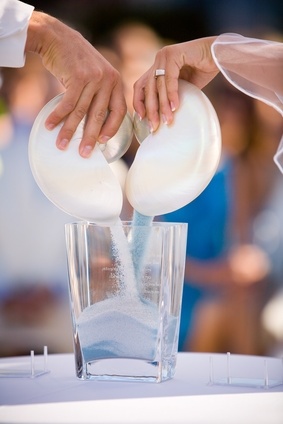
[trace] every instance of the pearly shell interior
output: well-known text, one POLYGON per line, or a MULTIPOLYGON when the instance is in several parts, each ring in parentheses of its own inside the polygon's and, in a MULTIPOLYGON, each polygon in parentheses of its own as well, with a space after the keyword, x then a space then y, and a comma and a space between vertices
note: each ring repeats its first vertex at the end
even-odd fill
POLYGON ((59 125, 52 131, 48 131, 44 124, 47 117, 59 101, 62 95, 59 95, 49 102, 39 113, 34 123, 30 134, 29 145, 29 158, 31 170, 38 185, 49 200, 65 212, 75 217, 102 225, 116 222, 121 212, 123 199, 122 190, 118 180, 111 170, 108 162, 113 162, 120 158, 128 148, 132 140, 133 126, 131 117, 127 114, 120 128, 114 137, 109 140, 106 146, 97 144, 90 158, 86 159, 79 155, 78 150, 83 131, 83 120, 79 125, 66 151, 59 150, 56 146, 56 138, 63 124, 59 125))
POLYGON ((213 106, 205 94, 195 86, 180 79, 179 84, 180 105, 174 116, 174 123, 169 126, 161 123, 156 133, 150 133, 146 121, 139 121, 135 116, 134 123, 134 130, 137 138, 141 143, 128 173, 126 181, 126 195, 133 208, 141 214, 147 216, 156 216, 165 214, 181 208, 196 198, 208 185, 216 171, 221 156, 221 133, 218 118, 213 106))

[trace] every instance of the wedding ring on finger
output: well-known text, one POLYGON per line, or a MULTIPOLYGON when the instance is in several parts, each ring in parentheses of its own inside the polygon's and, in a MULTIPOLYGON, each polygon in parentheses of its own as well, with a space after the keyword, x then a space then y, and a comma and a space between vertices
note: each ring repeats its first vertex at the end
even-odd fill
POLYGON ((155 79, 156 79, 160 76, 165 76, 165 69, 156 69, 155 72, 155 79))

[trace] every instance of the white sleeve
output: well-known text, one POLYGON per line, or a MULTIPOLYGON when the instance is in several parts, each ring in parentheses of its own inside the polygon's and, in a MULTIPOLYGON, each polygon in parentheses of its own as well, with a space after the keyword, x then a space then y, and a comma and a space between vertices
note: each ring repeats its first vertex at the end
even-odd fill
POLYGON ((25 56, 24 52, 27 34, 28 25, 30 17, 35 7, 32 6, 17 0, 1 0, 0 3, 0 66, 5 67, 20 67, 24 66, 25 60, 25 56))
MULTIPOLYGON (((211 48, 213 59, 221 72, 229 82, 242 92, 271 106, 283 116, 283 43, 272 41, 244 37, 238 34, 229 34, 221 34, 215 41, 211 48)), ((283 136, 274 159, 283 173, 283 136)))

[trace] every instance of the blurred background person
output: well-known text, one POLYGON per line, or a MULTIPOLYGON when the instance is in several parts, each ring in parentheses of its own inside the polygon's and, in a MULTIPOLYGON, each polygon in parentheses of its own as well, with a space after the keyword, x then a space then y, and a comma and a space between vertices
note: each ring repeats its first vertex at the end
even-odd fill
POLYGON ((248 167, 243 161, 242 156, 248 147, 253 131, 253 107, 251 99, 231 88, 219 78, 212 89, 207 93, 212 101, 219 117, 222 136, 222 157, 216 173, 209 185, 194 201, 182 208, 159 218, 168 221, 188 222, 188 235, 187 256, 183 297, 179 349, 209 352, 225 352, 229 351, 247 354, 264 354, 264 348, 262 338, 262 330, 259 325, 260 315, 264 298, 266 280, 269 270, 269 262, 267 256, 253 241, 251 235, 252 216, 250 215, 251 205, 249 180, 245 178, 248 167))
POLYGON ((254 200, 253 205, 252 236, 254 241, 267 255, 271 264, 270 269, 269 283, 266 293, 266 302, 264 305, 261 316, 261 324, 264 330, 267 344, 267 354, 282 355, 283 351, 283 228, 282 224, 283 210, 283 186, 282 175, 278 169, 273 166, 272 159, 277 149, 278 141, 283 132, 283 124, 282 119, 278 113, 272 108, 259 101, 255 100, 255 112, 257 123, 257 130, 248 155, 247 154, 248 167, 253 184, 254 189, 251 194, 254 200))
MULTIPOLYGON (((69 311, 68 284, 65 250, 64 224, 76 219, 61 211, 46 198, 37 185, 30 170, 28 155, 28 144, 30 132, 35 119, 42 107, 63 89, 55 78, 43 67, 39 56, 28 53, 25 68, 3 68, 2 73, 3 82, 0 93, 4 110, 0 119, 0 151, 3 167, 0 179, 0 196, 1 200, 0 215, 0 355, 9 355, 27 353, 32 349, 41 350, 46 344, 51 352, 69 351, 72 349, 71 326, 69 311)), ((110 166, 123 186, 127 171, 127 167, 118 160, 110 166)))
MULTIPOLYGON (((222 158, 217 174, 200 198, 190 205, 190 212, 183 218, 189 223, 188 252, 186 272, 186 281, 193 282, 197 299, 205 300, 192 309, 190 302, 194 301, 194 297, 190 298, 186 308, 190 317, 187 333, 181 334, 182 349, 195 349, 227 351, 243 353, 271 351, 275 346, 271 339, 264 340, 264 325, 258 318, 274 292, 267 283, 278 267, 278 288, 282 279, 280 275, 280 241, 272 243, 276 238, 276 228, 273 212, 265 214, 267 205, 274 205, 279 213, 281 207, 280 196, 282 186, 271 167, 256 168, 252 186, 245 184, 250 165, 248 152, 252 148, 251 135, 259 132, 255 123, 256 105, 240 98, 239 94, 216 83, 214 87, 206 91, 220 117, 224 145, 222 158), (267 176, 270 184, 263 190, 265 194, 259 193, 261 173, 267 176), (272 255, 267 250, 267 243, 276 248, 272 255), (215 224, 215 231, 210 227, 215 224)), ((102 54, 111 56, 122 74, 128 110, 132 111, 131 93, 133 80, 138 78, 152 63, 152 54, 165 42, 180 42, 223 32, 239 32, 246 36, 262 33, 266 28, 281 29, 282 2, 263 0, 240 1, 236 3, 231 0, 218 0, 217 4, 208 0, 193 2, 186 1, 106 0, 78 2, 74 0, 50 1, 35 0, 33 4, 39 9, 87 29, 87 38, 97 47, 103 46, 102 54), (144 28, 135 30, 135 23, 144 28)), ((135 141, 123 159, 128 167, 131 163, 138 145, 135 141)), ((127 208, 123 217, 131 218, 132 210, 127 208)), ((37 241, 40 245, 45 236, 37 241)), ((186 319, 183 326, 186 330, 186 319)))
MULTIPOLYGON (((203 194, 188 206, 167 216, 154 218, 189 223, 188 251, 179 350, 211 351, 230 351, 242 353, 263 354, 266 348, 263 329, 260 323, 261 311, 271 291, 266 289, 269 270, 269 260, 266 254, 253 240, 252 229, 255 212, 251 193, 256 182, 247 183, 249 165, 244 158, 250 150, 257 129, 255 121, 255 109, 253 101, 218 78, 213 87, 206 90, 209 97, 213 102, 220 119, 223 142, 222 159, 216 175, 203 194)), ((150 66, 159 47, 166 43, 151 27, 139 22, 126 22, 111 32, 110 42, 111 48, 115 51, 125 90, 128 110, 132 112, 133 83, 150 66)), ((124 158, 130 166, 138 147, 138 143, 135 139, 124 158)), ((129 219, 133 211, 129 208, 129 219)))
MULTIPOLYGON (((277 170, 272 160, 275 150, 274 141, 278 143, 282 134, 282 124, 280 115, 273 123, 272 128, 263 119, 259 119, 253 109, 248 121, 235 119, 239 124, 244 123, 246 130, 250 130, 248 123, 252 123, 251 132, 247 137, 248 143, 243 153, 227 162, 227 146, 229 153, 230 142, 235 140, 236 126, 230 136, 227 132, 227 109, 229 110, 234 99, 232 97, 219 108, 221 99, 218 87, 215 98, 216 109, 222 125, 226 124, 226 134, 223 130, 223 156, 220 165, 220 171, 224 164, 229 165, 233 180, 229 181, 226 173, 226 184, 228 197, 225 202, 221 193, 225 195, 223 181, 214 192, 209 202, 201 204, 213 187, 218 171, 207 188, 196 200, 186 207, 186 212, 181 215, 179 210, 163 218, 175 221, 184 221, 186 215, 192 230, 188 240, 194 234, 191 250, 192 259, 202 259, 203 270, 198 263, 189 263, 187 276, 192 278, 191 283, 199 288, 205 285, 206 293, 209 285, 221 286, 222 275, 226 281, 224 292, 233 293, 230 297, 225 296, 222 311, 218 308, 221 302, 217 301, 217 311, 213 308, 202 322, 198 318, 191 345, 197 346, 196 350, 207 349, 209 339, 203 330, 209 328, 208 332, 209 336, 213 335, 212 327, 213 321, 217 330, 215 340, 221 335, 221 322, 228 323, 227 316, 223 312, 231 311, 234 303, 241 320, 235 319, 235 326, 230 324, 225 332, 226 344, 229 351, 229 344, 244 349, 244 353, 265 353, 256 349, 256 343, 260 343, 260 334, 257 330, 262 302, 268 300, 264 296, 256 302, 248 294, 250 290, 236 290, 236 285, 228 287, 231 280, 239 285, 248 287, 267 276, 269 269, 268 258, 252 239, 251 234, 252 225, 257 208, 265 202, 267 192, 273 190, 277 170), (219 262, 217 269, 206 259, 221 259, 221 252, 228 254, 228 266, 224 275, 220 274, 219 262), (207 233, 203 235, 201 226, 196 234, 197 223, 207 226, 207 233), (213 200, 218 204, 218 211, 213 222, 213 213, 216 209, 213 200), (201 213, 201 205, 204 218, 201 222, 196 205, 201 213), (263 159, 260 154, 253 156, 254 149, 263 152, 263 159), (269 159, 269 165, 262 167, 257 165, 257 157, 259 164, 265 165, 269 159), (224 232, 228 222, 230 235, 224 232), (252 166, 251 157, 255 159, 256 166, 252 166), (262 172, 266 167, 268 171, 266 176, 262 172), (196 339, 202 340, 202 344, 196 344, 196 339), (225 253, 224 246, 228 245, 229 250, 225 253), (261 143, 267 146, 262 150, 261 143), (229 332, 231 336, 229 341, 227 337, 229 332), (206 272, 210 266, 210 273, 206 272), (222 220, 219 219, 222 212, 222 220)), ((200 69, 198 83, 203 86, 201 78, 213 79, 217 73, 217 69, 209 55, 209 46, 205 45, 206 38, 202 43, 203 50, 199 50, 199 56, 193 54, 195 44, 187 43, 192 46, 192 56, 183 44, 175 45, 175 56, 170 54, 174 48, 163 49, 156 57, 155 63, 139 81, 140 98, 136 97, 136 106, 139 113, 143 114, 142 108, 138 109, 138 100, 144 101, 146 96, 146 105, 155 105, 159 98, 161 113, 165 113, 166 96, 163 89, 167 86, 169 95, 169 84, 172 78, 177 80, 179 68, 183 71, 186 79, 197 81, 197 71, 194 75, 194 69, 200 69), (153 87, 152 72, 163 65, 167 76, 153 87), (201 61, 204 50, 208 53, 207 60, 201 61), (181 49, 185 52, 183 58, 181 49)), ((273 63, 274 75, 278 90, 273 98, 278 99, 282 90, 282 84, 279 76, 282 53, 282 44, 272 43, 276 46, 273 63)), ((183 302, 182 317, 187 316, 189 321, 194 304, 185 309, 193 295, 189 296, 186 303, 186 294, 189 285, 185 284, 183 302)), ((158 115, 148 107, 147 119, 155 120, 156 128, 158 124, 158 115)), ((242 112, 235 109, 230 117, 241 117, 242 112)), ((260 290, 254 291, 258 298, 260 290)), ((233 62, 229 55, 229 64, 233 62)), ((236 58, 235 63, 242 63, 236 58)), ((171 110, 168 103, 167 111, 171 110)), ((203 297, 203 290, 199 297, 203 297)), ((181 336, 182 332, 182 318, 181 323, 181 336)), ((241 107, 246 112, 247 108, 241 107)), ((255 59, 252 63, 258 63, 255 59)), ((274 113, 278 113, 280 107, 274 113)), ((273 104, 272 100, 267 103, 273 104)))
POLYGON ((1 127, 0 145, 3 164, 3 172, 0 178, 0 195, 1 199, 0 216, 0 290, 1 294, 0 311, 0 355, 28 353, 31 348, 42 351, 42 346, 47 345, 50 351, 60 351, 71 350, 71 342, 70 322, 67 299, 67 271, 65 259, 64 224, 72 218, 59 210, 46 198, 38 187, 30 170, 28 156, 28 143, 30 131, 36 116, 41 108, 62 89, 56 79, 46 71, 37 55, 27 54, 25 68, 6 68, 2 70, 1 99, 6 108, 6 113, 2 114, 0 123, 1 127))
MULTIPOLYGON (((265 354, 270 349, 270 340, 266 339, 265 329, 261 322, 261 314, 273 290, 271 262, 268 252, 258 243, 254 235, 254 222, 257 212, 256 202, 264 202, 264 185, 268 192, 273 189, 278 172, 272 160, 272 152, 277 144, 267 141, 269 154, 264 156, 269 163, 269 179, 263 184, 256 179, 260 176, 264 178, 263 167, 257 167, 253 173, 248 158, 253 156, 252 149, 256 146, 261 129, 260 119, 257 115, 257 106, 255 102, 229 85, 219 77, 212 86, 204 90, 213 103, 220 119, 223 142, 223 151, 220 165, 214 178, 204 192, 193 202, 180 210, 156 219, 183 222, 188 222, 189 228, 185 284, 183 298, 179 350, 226 352, 229 351, 248 354, 265 354)), ((121 73, 125 90, 128 110, 132 111, 133 82, 149 67, 158 48, 168 42, 163 39, 151 28, 140 22, 128 22, 117 28, 112 34, 111 45, 119 58, 119 69, 121 73)), ((130 166, 138 147, 136 139, 124 158, 130 166)), ((273 127, 273 132, 281 131, 277 121, 277 129, 273 127)), ((276 111, 269 110, 269 115, 276 114, 276 111)), ((266 138, 262 132, 262 139, 266 138)))

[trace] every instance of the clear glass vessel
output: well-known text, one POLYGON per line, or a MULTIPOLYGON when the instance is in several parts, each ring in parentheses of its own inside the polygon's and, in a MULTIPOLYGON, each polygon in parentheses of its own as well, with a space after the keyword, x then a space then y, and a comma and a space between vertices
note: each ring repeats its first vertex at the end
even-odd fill
POLYGON ((76 373, 79 379, 142 381, 160 382, 174 377, 177 356, 181 305, 184 275, 187 234, 187 223, 166 223, 154 222, 150 225, 138 226, 130 222, 121 222, 110 227, 84 222, 66 224, 66 242, 69 278, 70 299, 72 316, 76 373))

